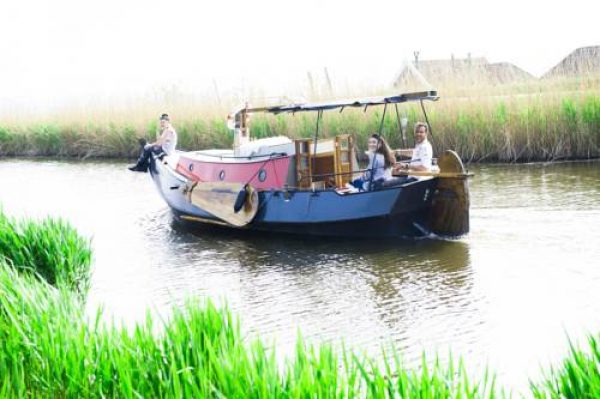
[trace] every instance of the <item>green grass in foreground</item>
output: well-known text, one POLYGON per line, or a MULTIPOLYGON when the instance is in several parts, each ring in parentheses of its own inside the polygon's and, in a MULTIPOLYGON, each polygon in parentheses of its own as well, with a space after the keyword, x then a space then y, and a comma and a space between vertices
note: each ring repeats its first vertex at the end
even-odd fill
POLYGON ((569 356, 563 362, 562 366, 557 369, 551 369, 544 382, 536 384, 532 384, 532 392, 534 397, 539 398, 549 398, 595 399, 600 398, 600 348, 598 344, 600 337, 588 336, 589 351, 585 351, 571 344, 569 356))
MULTIPOLYGON (((80 238, 77 245, 54 245, 53 241, 62 242, 64 235, 78 236, 72 228, 61 222, 14 222, 3 215, 1 243, 5 243, 5 237, 20 237, 26 226, 45 237, 44 245, 33 247, 27 240, 12 238, 11 245, 4 245, 0 265, 0 397, 107 397, 130 398, 148 397, 291 398, 348 398, 357 397, 380 398, 492 398, 506 395, 495 386, 494 378, 485 373, 479 381, 472 381, 461 362, 427 362, 425 357, 420 368, 411 371, 403 365, 398 352, 384 353, 382 363, 345 349, 337 351, 330 345, 309 346, 299 338, 294 356, 281 364, 275 350, 266 346, 260 339, 250 342, 241 335, 239 324, 227 308, 218 309, 209 301, 202 303, 191 301, 164 320, 148 314, 146 320, 129 329, 103 323, 100 309, 92 319, 86 317, 80 295, 76 292, 81 274, 89 274, 89 245, 80 238), (48 263, 57 262, 63 253, 73 263, 62 272, 67 275, 59 278, 45 271, 48 263), (45 253, 44 257, 36 258, 38 249, 45 253), (42 266, 36 273, 39 258, 42 266), (17 266, 26 263, 27 268, 17 266)), ((531 386, 531 394, 536 397, 594 398, 600 391, 600 357, 595 338, 590 338, 591 355, 574 348, 560 370, 552 370, 546 381, 531 386)))
POLYGON ((17 220, 6 215, 0 210, 0 260, 4 260, 18 268, 39 274, 52 285, 64 286, 85 295, 89 286, 91 258, 91 245, 89 241, 84 239, 66 222, 49 218, 38 222, 26 220, 17 220))

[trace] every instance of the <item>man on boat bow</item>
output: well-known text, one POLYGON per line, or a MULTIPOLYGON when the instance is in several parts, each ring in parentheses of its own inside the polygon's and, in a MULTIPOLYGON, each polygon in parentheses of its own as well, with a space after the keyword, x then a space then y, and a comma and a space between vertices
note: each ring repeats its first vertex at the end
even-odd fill
POLYGON ((177 142, 177 134, 175 130, 171 125, 169 115, 165 113, 160 116, 160 136, 155 142, 146 144, 142 142, 144 146, 141 154, 136 164, 128 168, 129 170, 143 172, 147 171, 149 164, 150 156, 154 154, 158 155, 163 154, 170 155, 174 153, 177 142))

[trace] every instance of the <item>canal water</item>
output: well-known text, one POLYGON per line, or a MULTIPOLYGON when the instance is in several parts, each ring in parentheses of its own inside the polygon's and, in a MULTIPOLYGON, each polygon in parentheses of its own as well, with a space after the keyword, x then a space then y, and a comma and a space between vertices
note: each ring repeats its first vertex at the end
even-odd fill
POLYGON ((168 316, 170 310, 192 296, 227 303, 241 319, 243 332, 250 337, 259 335, 285 355, 292 352, 299 330, 308 342, 342 344, 378 357, 382 348, 397 347, 409 365, 418 364, 421 353, 461 356, 472 374, 482 375, 485 367, 496 373, 499 384, 519 391, 527 388, 529 379, 540 379, 541 368, 556 365, 567 352, 569 339, 582 343, 588 333, 600 333, 600 162, 490 166, 471 167, 476 176, 471 181, 471 234, 457 241, 396 241, 307 239, 207 229, 191 229, 176 222, 147 175, 127 171, 124 163, 2 160, 0 164, 0 205, 9 215, 39 218, 48 215, 65 218, 93 241, 94 255, 92 286, 87 306, 92 311, 102 304, 107 318, 130 325, 144 318, 147 310, 168 316))

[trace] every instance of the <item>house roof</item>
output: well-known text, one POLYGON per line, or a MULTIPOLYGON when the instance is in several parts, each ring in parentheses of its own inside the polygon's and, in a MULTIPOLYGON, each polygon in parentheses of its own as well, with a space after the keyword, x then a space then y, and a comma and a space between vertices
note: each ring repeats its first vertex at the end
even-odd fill
POLYGON ((411 63, 404 66, 397 75, 394 81, 394 86, 398 87, 411 86, 419 75, 432 87, 442 87, 448 85, 458 85, 469 86, 477 84, 500 84, 526 80, 534 79, 533 75, 512 64, 507 62, 495 63, 490 63, 484 58, 467 58, 465 59, 425 60, 411 63))
POLYGON ((547 73, 543 75, 543 78, 559 77, 564 76, 577 76, 585 74, 600 72, 600 46, 591 46, 587 47, 581 47, 573 51, 556 65, 550 69, 547 73))

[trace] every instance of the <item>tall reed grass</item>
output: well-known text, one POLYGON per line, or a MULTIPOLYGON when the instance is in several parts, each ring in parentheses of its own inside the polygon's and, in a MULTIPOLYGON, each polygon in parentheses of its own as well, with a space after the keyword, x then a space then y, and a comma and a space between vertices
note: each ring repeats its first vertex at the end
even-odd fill
MULTIPOLYGON (((438 153, 448 148, 456 150, 463 159, 470 162, 498 161, 503 162, 516 162, 595 158, 600 156, 600 89, 596 78, 590 78, 583 83, 581 79, 541 81, 533 85, 498 87, 485 87, 481 90, 450 88, 447 93, 440 89, 441 101, 426 106, 432 127, 434 150, 438 153)), ((155 138, 157 126, 155 120, 159 112, 140 104, 140 107, 119 110, 64 113, 59 117, 49 118, 0 120, 0 155, 26 156, 93 157, 134 157, 138 152, 137 137, 155 138)), ((230 108, 226 105, 217 105, 206 103, 172 104, 169 109, 179 134, 179 148, 187 150, 232 147, 233 134, 226 128, 225 118, 230 108)), ((327 111, 321 137, 344 133, 353 133, 362 147, 368 135, 379 128, 383 107, 374 107, 365 111, 348 109, 341 113, 327 111)), ((252 136, 257 138, 279 135, 305 137, 314 135, 316 122, 314 114, 299 113, 295 115, 255 115, 252 120, 252 136)), ((388 111, 384 124, 384 135, 395 148, 412 145, 412 131, 407 132, 408 143, 402 141, 393 106, 388 111)), ((414 105, 402 106, 399 112, 409 118, 410 124, 423 119, 420 108, 414 105)))
MULTIPOLYGON (((530 95, 518 97, 455 98, 451 100, 425 104, 432 130, 430 139, 437 155, 446 149, 454 149, 466 162, 511 162, 548 161, 562 159, 584 159, 600 157, 600 95, 589 94, 563 97, 554 95, 548 96, 530 95)), ((358 145, 365 147, 369 134, 379 131, 383 110, 382 106, 367 111, 345 110, 341 113, 325 113, 322 135, 326 137, 342 133, 350 133, 355 135, 358 145)), ((305 114, 292 117, 258 117, 253 120, 253 136, 263 137, 291 131, 298 136, 308 137, 314 134, 316 123, 314 115, 305 114)), ((399 148, 414 145, 412 127, 416 121, 425 121, 419 105, 410 104, 400 107, 400 115, 408 117, 409 127, 403 136, 408 140, 404 141, 394 107, 389 107, 384 120, 382 132, 392 147, 399 148)))

